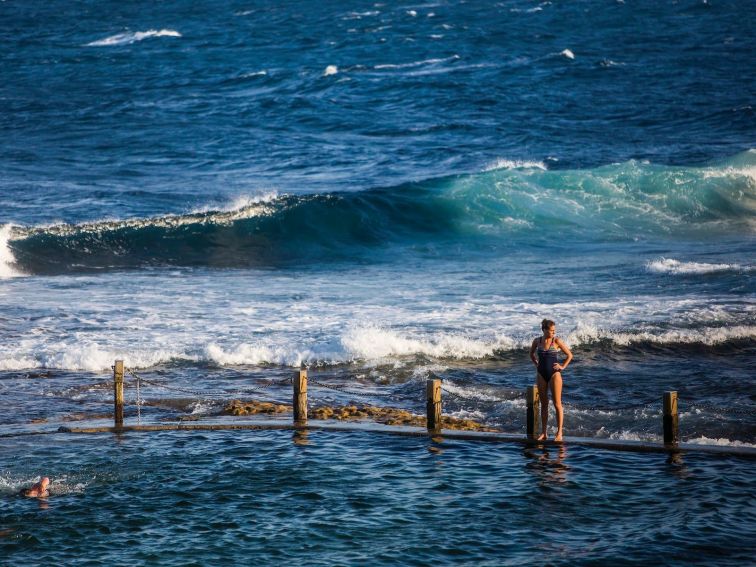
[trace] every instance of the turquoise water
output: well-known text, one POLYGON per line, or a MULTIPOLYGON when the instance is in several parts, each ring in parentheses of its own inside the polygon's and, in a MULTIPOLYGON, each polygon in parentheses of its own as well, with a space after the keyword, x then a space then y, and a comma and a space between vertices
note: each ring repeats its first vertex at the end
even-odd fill
POLYGON ((525 449, 516 445, 400 437, 363 433, 220 432, 77 435, 66 434, 0 440, 1 495, 0 500, 0 548, 4 565, 115 564, 207 565, 222 562, 298 563, 312 565, 367 564, 571 565, 637 563, 747 565, 755 552, 753 496, 756 490, 751 461, 743 458, 613 452, 575 446, 525 449), (51 497, 45 502, 14 496, 14 491, 41 473, 52 476, 51 497))

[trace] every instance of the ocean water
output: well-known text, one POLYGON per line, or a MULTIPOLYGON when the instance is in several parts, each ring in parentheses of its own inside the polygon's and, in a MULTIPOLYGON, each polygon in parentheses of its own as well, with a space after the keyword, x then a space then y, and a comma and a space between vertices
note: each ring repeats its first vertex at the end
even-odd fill
MULTIPOLYGON (((322 386, 310 387, 311 404, 361 402, 424 411, 424 385, 433 376, 444 380, 444 412, 508 431, 525 432, 523 389, 535 380, 527 350, 545 316, 557 322, 557 331, 576 356, 565 375, 565 434, 656 442, 661 440, 661 393, 677 389, 682 440, 698 444, 756 446, 756 5, 732 1, 605 2, 0 2, 0 431, 21 432, 112 412, 111 364, 116 359, 153 384, 142 384, 139 409, 143 421, 216 416, 226 401, 259 388, 263 399, 289 400, 290 386, 281 382, 304 364, 322 386)), ((15 460, 21 441, 4 441, 0 472, 14 488, 56 459, 56 472, 92 471, 106 458, 96 455, 104 440, 48 438, 37 457, 15 460), (76 448, 55 457, 56 442, 76 448)), ((219 451, 232 437, 137 436, 107 450, 136 451, 137 444, 152 456, 181 438, 196 451, 219 451)), ((373 452, 375 443, 356 435, 349 453, 373 452)), ((136 419, 137 388, 129 381, 127 420, 136 419)), ((215 464, 170 474, 216 475, 215 464)), ((632 459, 639 480, 658 473, 632 459)), ((263 436, 272 448, 289 447, 279 434, 263 436)), ((26 515, 18 502, 2 504, 15 519, 26 515)), ((77 472, 85 494, 98 483, 77 472)), ((606 552, 605 557, 625 557, 622 544, 606 552)), ((728 491, 740 481, 728 476, 721 481, 728 491)), ((229 500, 220 505, 227 515, 237 503, 229 500)), ((117 491, 131 480, 115 475, 117 491)), ((605 474, 591 455, 591 471, 605 474)))

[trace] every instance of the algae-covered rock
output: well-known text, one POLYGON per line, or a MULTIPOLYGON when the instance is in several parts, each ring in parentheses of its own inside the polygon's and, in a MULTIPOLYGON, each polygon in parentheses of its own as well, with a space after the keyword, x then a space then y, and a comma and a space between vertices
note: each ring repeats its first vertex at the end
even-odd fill
MULTIPOLYGON (((379 423, 394 426, 405 426, 426 427, 426 417, 414 414, 405 409, 364 405, 360 406, 354 405, 347 406, 323 406, 312 408, 308 411, 308 418, 322 420, 333 419, 341 421, 371 419, 379 423)), ((472 420, 455 418, 447 416, 442 418, 442 427, 448 429, 478 431, 498 431, 495 429, 487 427, 472 420)))
MULTIPOLYGON (((308 418, 316 420, 326 420, 333 419, 341 421, 369 419, 384 425, 426 427, 426 418, 404 409, 351 404, 344 406, 321 406, 308 408, 308 418)), ((243 401, 236 399, 229 402, 224 408, 223 413, 228 415, 241 416, 264 414, 275 414, 293 411, 291 406, 253 400, 243 401)), ((448 416, 442 416, 442 428, 447 429, 477 431, 498 431, 471 420, 455 418, 448 416)))
POLYGON ((242 416, 260 414, 271 414, 282 413, 293 410, 290 406, 268 402, 264 402, 253 400, 243 401, 236 399, 229 402, 224 408, 223 413, 238 416, 242 416))

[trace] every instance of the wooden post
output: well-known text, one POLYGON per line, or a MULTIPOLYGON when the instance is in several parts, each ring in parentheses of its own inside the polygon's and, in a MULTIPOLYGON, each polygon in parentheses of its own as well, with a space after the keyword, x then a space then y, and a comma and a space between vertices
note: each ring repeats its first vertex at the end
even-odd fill
POLYGON ((678 417, 678 402, 677 391, 664 392, 663 399, 663 435, 665 444, 677 444, 679 440, 678 417))
POLYGON ((538 435, 540 423, 540 402, 538 390, 536 386, 528 386, 526 393, 526 405, 527 409, 526 424, 527 437, 530 439, 535 439, 538 435))
POLYGON ((428 379, 426 385, 426 394, 427 402, 426 406, 427 414, 427 429, 430 431, 437 431, 441 429, 441 379, 428 379))
POLYGON ((307 370, 302 368, 294 378, 293 383, 293 399, 294 421, 296 423, 305 424, 307 421, 307 415, 308 411, 307 404, 307 370))
POLYGON ((122 360, 116 360, 114 367, 114 425, 117 429, 123 427, 123 412, 124 398, 123 391, 124 369, 124 365, 122 360))

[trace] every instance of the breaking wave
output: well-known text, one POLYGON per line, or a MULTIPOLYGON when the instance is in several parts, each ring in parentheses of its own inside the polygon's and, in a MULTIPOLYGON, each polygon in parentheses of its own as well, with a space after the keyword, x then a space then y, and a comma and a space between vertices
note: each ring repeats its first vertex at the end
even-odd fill
MULTIPOLYGON (((290 262, 324 261, 370 257, 374 250, 394 244, 414 246, 495 240, 502 242, 520 238, 530 241, 546 238, 541 228, 557 222, 563 237, 632 240, 680 234, 710 235, 735 231, 754 232, 756 215, 756 151, 748 151, 720 164, 700 168, 657 166, 634 161, 588 170, 545 170, 540 162, 508 162, 502 159, 495 170, 362 191, 303 195, 272 195, 236 204, 232 209, 199 211, 187 214, 35 227, 5 226, 0 233, 0 277, 20 272, 35 274, 169 265, 235 267, 275 265, 290 262)), ((664 259, 649 264, 649 270, 679 273, 699 269, 699 265, 664 259)))

